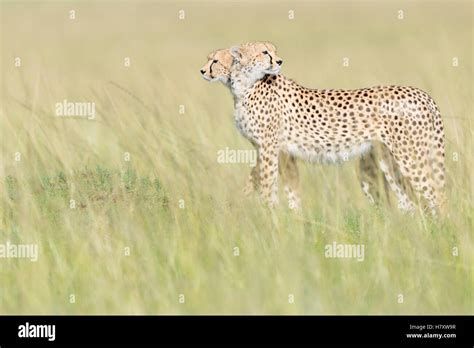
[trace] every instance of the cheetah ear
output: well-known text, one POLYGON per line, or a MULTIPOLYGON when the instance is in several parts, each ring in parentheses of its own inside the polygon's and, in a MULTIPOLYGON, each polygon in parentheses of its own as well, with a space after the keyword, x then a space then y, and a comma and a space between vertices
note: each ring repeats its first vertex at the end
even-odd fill
POLYGON ((233 46, 232 48, 231 46, 230 52, 234 60, 238 61, 242 58, 242 54, 241 50, 239 46, 233 46))

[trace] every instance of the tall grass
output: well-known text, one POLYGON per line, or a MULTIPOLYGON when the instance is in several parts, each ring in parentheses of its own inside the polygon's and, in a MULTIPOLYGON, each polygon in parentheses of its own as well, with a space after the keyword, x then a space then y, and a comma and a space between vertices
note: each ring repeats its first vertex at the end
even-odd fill
POLYGON ((40 249, 39 260, 0 259, 0 313, 76 314, 81 313, 168 313, 409 314, 472 313, 474 287, 472 151, 473 110, 472 105, 472 4, 468 2, 259 2, 198 2, 48 2, 2 2, 1 70, 2 76, 0 191, 1 197, 0 243, 37 243, 40 249), (284 61, 282 73, 311 88, 358 88, 381 84, 413 85, 427 91, 440 106, 446 127, 449 216, 441 222, 401 215, 394 204, 372 208, 359 188, 355 161, 339 166, 323 166, 300 163, 303 212, 295 215, 284 205, 272 211, 261 205, 256 196, 246 197, 241 192, 250 169, 246 164, 218 164, 217 151, 224 148, 251 149, 250 144, 237 133, 232 118, 233 105, 231 95, 222 85, 205 82, 198 73, 210 51, 253 39, 273 41, 284 61), (96 103, 96 119, 56 117, 55 104, 64 100, 96 103), (325 258, 324 246, 333 242, 365 244, 365 261, 325 258), (342 67, 343 56, 350 58, 350 67, 342 67), (69 20, 69 10, 76 10, 76 20, 69 20), (14 57, 21 57, 21 67, 14 67, 14 57), (124 67, 124 57, 131 57, 131 67, 124 67), (177 19, 180 9, 185 9, 185 20, 177 19), (290 10, 295 10, 295 20, 287 19, 290 10), (404 10, 404 20, 397 19, 399 9, 404 10), (459 66, 452 67, 453 56, 459 59, 459 66))

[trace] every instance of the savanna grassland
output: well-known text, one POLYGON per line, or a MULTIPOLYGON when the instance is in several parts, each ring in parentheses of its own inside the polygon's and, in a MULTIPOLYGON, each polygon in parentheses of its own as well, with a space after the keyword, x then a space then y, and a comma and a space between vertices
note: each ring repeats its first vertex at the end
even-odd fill
POLYGON ((213 314, 461 314, 474 313, 473 190, 473 66, 473 10, 471 1, 308 2, 192 1, 186 2, 11 2, 1 2, 1 82, 0 243, 31 243, 39 245, 38 262, 17 258, 0 258, 0 314, 213 314), (328 166, 299 163, 303 211, 296 215, 283 204, 272 211, 262 205, 256 195, 246 197, 241 193, 251 167, 247 164, 217 163, 219 149, 252 149, 233 124, 233 99, 223 84, 204 81, 198 72, 212 50, 255 39, 274 42, 283 61, 282 73, 308 87, 353 89, 383 84, 409 85, 423 89, 435 99, 443 115, 446 133, 448 217, 436 222, 418 215, 413 218, 399 213, 394 199, 375 210, 364 196, 357 179, 357 162, 328 166), (326 258, 323 247, 333 242, 365 245, 365 260, 326 258), (65 101, 95 103, 95 118, 56 116, 56 104, 65 101), (294 10, 295 19, 288 19, 289 10, 294 10), (349 66, 343 66, 343 58, 349 58, 349 66), (70 10, 75 10, 75 19, 70 19, 70 10))

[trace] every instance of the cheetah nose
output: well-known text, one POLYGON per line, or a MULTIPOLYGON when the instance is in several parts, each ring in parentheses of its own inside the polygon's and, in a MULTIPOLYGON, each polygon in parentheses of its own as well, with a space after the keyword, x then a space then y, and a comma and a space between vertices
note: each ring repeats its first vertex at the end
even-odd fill
POLYGON ((200 70, 201 74, 204 74, 206 71, 202 69, 200 70))
POLYGON ((275 62, 279 65, 282 65, 283 61, 282 60, 278 60, 275 62))

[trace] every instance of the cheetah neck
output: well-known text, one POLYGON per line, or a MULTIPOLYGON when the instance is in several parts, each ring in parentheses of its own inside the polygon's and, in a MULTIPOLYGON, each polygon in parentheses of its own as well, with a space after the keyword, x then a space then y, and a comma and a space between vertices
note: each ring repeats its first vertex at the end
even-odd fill
POLYGON ((247 68, 243 67, 238 63, 234 63, 231 70, 230 81, 230 88, 233 95, 236 103, 245 96, 246 92, 254 85, 254 83, 265 76, 265 72, 255 72, 247 68))

